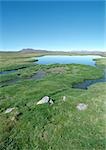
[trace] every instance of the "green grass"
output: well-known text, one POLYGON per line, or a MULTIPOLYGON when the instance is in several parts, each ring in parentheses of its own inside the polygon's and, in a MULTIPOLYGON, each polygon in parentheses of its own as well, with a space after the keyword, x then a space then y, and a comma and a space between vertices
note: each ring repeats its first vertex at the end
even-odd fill
POLYGON ((67 65, 61 65, 57 64, 55 65, 32 65, 22 69, 18 69, 18 71, 16 71, 16 72, 3 75, 0 75, 0 82, 8 81, 10 80, 19 78, 20 79, 25 79, 29 77, 29 78, 34 75, 37 71, 42 70, 46 72, 47 76, 49 75, 53 75, 51 76, 52 80, 56 76, 57 79, 57 75, 60 75, 60 79, 61 81, 63 76, 64 77, 63 80, 68 77, 70 81, 71 80, 73 82, 79 81, 80 82, 84 80, 85 79, 92 79, 99 78, 103 76, 103 72, 102 69, 100 69, 93 67, 82 65, 75 65, 71 64, 69 65, 65 64, 67 65), (64 76, 65 74, 65 78, 64 76))
POLYGON ((96 60, 97 65, 101 67, 106 67, 106 57, 99 59, 96 60))
MULTIPOLYGON (((22 80, 16 84, 15 84, 1 88, 0 93, 0 150, 104 150, 106 145, 105 144, 105 137, 106 133, 105 126, 105 113, 106 87, 106 83, 98 83, 90 86, 88 90, 75 89, 71 88, 73 82, 74 83, 80 82, 86 79, 91 79, 100 78, 103 74, 103 70, 93 67, 82 65, 37 65, 33 66, 32 63, 28 67, 18 71, 22 80), (38 70, 43 70, 48 74, 41 80, 28 80, 24 78, 28 77, 38 70), (49 96, 54 100, 54 104, 50 106, 51 105, 46 104, 42 105, 35 105, 45 95, 49 96), (83 103, 88 104, 88 108, 83 111, 79 111, 75 108, 79 103, 83 103), (6 114, 4 113, 6 109, 12 107, 16 108, 10 113, 6 114), (65 102, 62 100, 63 96, 66 96, 66 100, 65 102), (60 73, 60 67, 63 70, 60 73), (12 120, 13 116, 15 118, 12 120)), ((7 74, 7 78, 3 74, 4 78, 4 82, 9 77, 12 78, 11 75, 14 74, 13 76, 15 77, 17 73, 7 74)), ((102 59, 98 64, 103 63, 102 59)), ((4 65, 6 69, 6 64, 4 64, 4 65)), ((10 66, 14 65, 12 63, 10 66)), ((105 62, 104 66, 106 66, 105 62)))
POLYGON ((17 69, 19 68, 31 66, 33 61, 35 60, 33 59, 34 57, 42 55, 43 54, 38 53, 40 54, 32 53, 31 54, 27 53, 25 54, 17 52, 17 53, 15 52, 11 52, 13 53, 0 53, 0 69, 1 71, 8 70, 17 69))

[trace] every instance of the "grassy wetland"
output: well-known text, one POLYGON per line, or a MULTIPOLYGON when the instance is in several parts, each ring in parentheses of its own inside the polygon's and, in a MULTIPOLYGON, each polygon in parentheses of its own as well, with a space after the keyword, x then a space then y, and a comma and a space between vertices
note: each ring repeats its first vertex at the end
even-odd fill
POLYGON ((72 85, 76 83, 82 82, 87 79, 97 79, 102 78, 104 73, 103 70, 106 66, 106 58, 103 58, 96 60, 98 67, 76 64, 63 64, 41 65, 33 63, 36 56, 45 55, 45 53, 41 54, 42 53, 1 53, 0 69, 2 73, 3 71, 16 70, 9 73, 0 74, 0 85, 4 85, 0 89, 0 150, 104 150, 106 145, 105 144, 105 113, 106 87, 106 83, 97 83, 90 86, 87 90, 72 88, 72 85), (43 96, 48 96, 53 99, 54 103, 53 105, 45 104, 39 105, 35 105, 43 96), (76 108, 79 103, 83 103, 88 106, 86 110, 80 111, 76 108), (9 114, 4 112, 9 108, 14 108, 9 114), (41 78, 37 77, 36 74, 40 72, 41 78), (63 99, 64 95, 66 98, 65 102, 63 99), (42 72, 46 73, 42 77, 42 72))

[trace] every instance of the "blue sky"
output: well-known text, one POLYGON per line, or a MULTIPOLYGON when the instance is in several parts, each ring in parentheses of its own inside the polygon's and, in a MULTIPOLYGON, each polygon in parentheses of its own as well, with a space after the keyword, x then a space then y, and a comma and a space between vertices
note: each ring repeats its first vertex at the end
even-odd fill
POLYGON ((53 1, 3 1, 1 3, 1 11, 0 15, 1 21, 1 28, 0 33, 1 31, 2 38, 0 46, 0 50, 19 50, 23 48, 48 49, 46 50, 62 50, 66 51, 75 50, 105 50, 104 41, 104 25, 105 9, 104 1, 53 1))

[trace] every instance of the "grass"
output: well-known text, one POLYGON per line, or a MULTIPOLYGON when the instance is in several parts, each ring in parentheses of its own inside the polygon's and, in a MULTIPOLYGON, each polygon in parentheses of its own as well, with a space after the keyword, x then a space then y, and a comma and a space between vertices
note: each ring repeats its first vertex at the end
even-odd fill
MULTIPOLYGON (((92 79, 101 77, 103 74, 102 69, 97 68, 83 65, 58 65, 60 64, 52 65, 35 65, 33 66, 31 62, 30 65, 26 68, 19 70, 14 73, 10 73, 15 77, 19 73, 22 80, 16 84, 15 84, 1 88, 0 93, 0 146, 0 150, 59 150, 104 150, 106 145, 105 144, 105 111, 106 87, 106 83, 98 83, 90 86, 88 90, 75 89, 71 88, 73 82, 74 83, 80 82, 86 79, 92 79), (43 79, 39 80, 30 80, 24 79, 39 70, 44 70, 47 74, 43 79), (35 105, 39 100, 46 95, 50 96, 54 100, 54 104, 51 106, 47 104, 41 105, 35 105), (83 111, 79 111, 75 108, 79 103, 83 103, 88 104, 88 108, 83 111), (6 109, 11 107, 15 107, 15 110, 7 114, 4 113, 6 109), (63 96, 66 96, 66 102, 63 101, 63 96), (62 68, 62 72, 60 72, 60 68, 62 68)), ((104 67, 105 65, 104 60, 101 59, 100 62, 98 60, 98 64, 104 63, 104 67)), ((4 74, 4 82, 10 75, 9 73, 6 78, 4 74)), ((10 63, 10 69, 13 64, 14 63, 10 63)), ((4 68, 6 68, 6 64, 4 64, 4 68)), ((25 61, 26 61, 25 55, 24 57, 25 61)))
POLYGON ((74 82, 76 81, 79 82, 76 80, 83 81, 85 79, 92 79, 99 78, 103 76, 103 72, 102 69, 100 69, 93 67, 82 65, 74 65, 72 64, 68 65, 70 64, 61 65, 57 64, 53 65, 32 65, 31 63, 31 65, 27 67, 22 69, 17 69, 19 70, 13 73, 9 73, 4 75, 0 75, 0 82, 10 81, 8 80, 10 80, 19 78, 20 80, 23 79, 29 78, 34 75, 37 71, 42 70, 46 72, 48 76, 49 75, 51 75, 52 79, 55 78, 55 74, 56 75, 56 79, 58 74, 62 75, 61 78, 65 75, 65 78, 69 76, 69 77, 73 83, 74 82))
POLYGON ((104 57, 105 58, 97 59, 96 61, 97 65, 102 67, 106 67, 106 58, 104 57))
POLYGON ((32 57, 34 57, 42 55, 43 54, 38 53, 40 54, 30 53, 32 54, 27 53, 25 54, 17 52, 18 53, 14 52, 10 52, 12 53, 0 53, 0 69, 1 71, 8 70, 16 69, 24 67, 27 67, 31 65, 34 60, 32 57))

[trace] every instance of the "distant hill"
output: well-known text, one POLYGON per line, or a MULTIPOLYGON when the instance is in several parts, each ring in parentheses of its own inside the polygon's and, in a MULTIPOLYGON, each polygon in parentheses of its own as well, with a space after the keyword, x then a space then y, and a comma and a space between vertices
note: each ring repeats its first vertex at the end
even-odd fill
POLYGON ((39 50, 35 49, 27 48, 28 49, 23 49, 18 52, 25 53, 36 53, 34 52, 39 53, 44 53, 49 52, 47 50, 43 50, 37 49, 39 50))
POLYGON ((81 50, 83 51, 70 51, 71 54, 75 54, 88 55, 97 55, 106 56, 106 52, 104 51, 95 51, 97 50, 93 51, 81 50))
POLYGON ((45 52, 45 54, 54 55, 98 55, 106 57, 106 51, 95 51, 97 50, 91 51, 84 50, 80 51, 73 51, 75 50, 69 51, 59 51, 53 50, 55 51, 46 50, 36 49, 28 48, 24 48, 24 49, 17 51, 0 51, 0 53, 18 53, 16 52, 21 53, 40 53, 44 54, 45 52))

